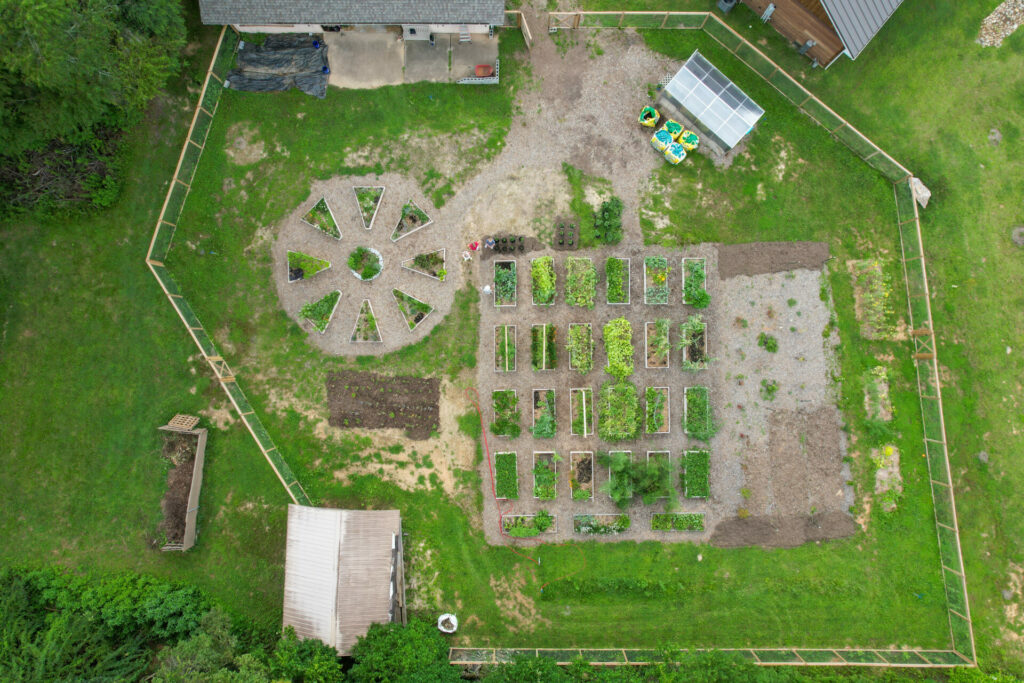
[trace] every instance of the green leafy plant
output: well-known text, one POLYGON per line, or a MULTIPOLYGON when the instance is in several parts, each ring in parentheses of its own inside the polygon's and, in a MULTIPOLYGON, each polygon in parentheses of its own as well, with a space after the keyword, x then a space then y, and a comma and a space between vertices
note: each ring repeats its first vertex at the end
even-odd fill
POLYGON ((764 400, 769 401, 774 400, 777 391, 779 387, 777 380, 766 379, 762 379, 760 386, 760 395, 764 400))
POLYGON ((574 516, 574 533, 589 535, 612 535, 621 533, 628 530, 631 525, 630 517, 624 513, 617 515, 578 515, 574 516), (599 521, 610 517, 612 518, 610 522, 599 521))
POLYGON ((535 418, 534 426, 530 430, 533 435, 538 438, 554 438, 557 428, 557 423, 555 415, 555 392, 552 390, 545 390, 544 392, 535 392, 535 415, 538 407, 540 411, 539 415, 535 418), (538 401, 538 393, 540 394, 538 401))
POLYGON ((645 272, 645 304, 667 304, 669 295, 668 276, 671 270, 665 257, 648 257, 644 258, 645 272))
POLYGON ((628 320, 623 317, 611 320, 603 326, 603 335, 608 363, 605 370, 618 380, 623 380, 634 372, 633 359, 632 329, 628 320))
POLYGON ((695 314, 689 316, 679 327, 680 336, 676 347, 683 350, 682 366, 684 370, 700 370, 707 367, 706 342, 706 324, 703 320, 701 314, 695 314))
POLYGON ((593 391, 589 387, 570 390, 571 428, 572 435, 587 436, 593 433, 593 391))
POLYGON ((516 261, 504 261, 495 264, 495 303, 498 305, 507 305, 516 303, 517 293, 517 282, 516 261))
POLYGON ((521 432, 520 422, 521 414, 518 408, 518 398, 515 390, 499 390, 492 392, 492 404, 495 417, 494 422, 491 423, 490 428, 495 435, 515 438, 519 436, 521 432))
POLYGON ((495 487, 497 497, 505 499, 518 499, 518 484, 517 457, 515 453, 505 452, 495 454, 495 487))
POLYGON ((600 389, 598 400, 598 433, 601 439, 614 442, 634 439, 638 436, 640 428, 640 416, 638 395, 636 386, 628 381, 616 382, 605 382, 600 389))
POLYGON ((663 432, 666 425, 664 411, 667 401, 667 389, 658 387, 647 387, 645 391, 646 413, 646 433, 658 433, 663 432))
POLYGON ((594 305, 597 278, 596 269, 591 259, 570 257, 566 259, 567 274, 566 295, 566 301, 571 306, 577 306, 592 309, 594 305))
POLYGON ((632 469, 633 465, 630 453, 626 452, 614 452, 610 453, 600 452, 596 455, 598 464, 609 469, 609 479, 599 488, 602 492, 610 496, 614 503, 620 508, 624 509, 629 505, 634 496, 632 469))
POLYGON ((368 248, 360 246, 351 252, 348 258, 348 266, 352 272, 364 281, 374 279, 381 271, 382 265, 380 257, 368 248))
POLYGON ((534 496, 542 500, 551 500, 555 499, 557 495, 557 491, 556 487, 557 483, 556 464, 553 458, 539 457, 536 462, 533 469, 534 479, 534 496))
POLYGON ((570 366, 581 374, 587 374, 592 370, 594 345, 591 323, 584 324, 570 324, 567 338, 567 347, 570 357, 570 366))
POLYGON ((533 303, 540 305, 550 305, 554 303, 556 288, 556 276, 553 263, 553 258, 549 256, 535 258, 531 265, 531 277, 533 288, 533 303))
POLYGON ((652 516, 651 526, 652 530, 656 530, 667 531, 671 530, 682 531, 704 531, 704 513, 657 513, 652 516))
POLYGON ((861 312, 866 329, 861 330, 868 339, 890 338, 895 332, 892 282, 881 261, 876 260, 852 262, 853 275, 861 301, 861 312))
POLYGON ((314 257, 301 252, 288 251, 287 254, 289 281, 296 281, 310 278, 331 266, 331 262, 314 257))
POLYGON ((685 404, 684 427, 686 434, 700 441, 709 441, 716 433, 718 428, 713 419, 708 389, 701 386, 685 388, 685 404))
POLYGON ((500 325, 495 328, 495 361, 496 369, 503 372, 511 372, 516 366, 516 347, 515 330, 514 326, 506 325, 500 325))
POLYGON ((594 215, 594 233, 597 241, 612 245, 620 243, 622 236, 622 221, 623 201, 617 197, 613 197, 604 201, 594 215))
POLYGON ((397 289, 393 289, 392 293, 405 320, 410 330, 414 329, 429 313, 433 311, 433 307, 397 289))
POLYGON ((657 319, 653 324, 648 323, 645 328, 647 349, 647 355, 646 364, 651 367, 658 368, 668 367, 670 350, 671 349, 669 336, 670 322, 668 318, 657 319))
POLYGON ((629 302, 629 283, 628 278, 629 274, 628 261, 618 258, 610 257, 606 260, 605 267, 607 287, 606 299, 609 304, 623 304, 629 302))
POLYGON ((376 320, 369 301, 365 299, 361 304, 360 309, 350 341, 357 342, 380 342, 381 338, 376 320))
POLYGON ((365 228, 370 228, 372 223, 373 218, 381 197, 384 191, 384 187, 355 187, 354 189, 362 220, 365 228))
POLYGON ((757 342, 758 346, 771 353, 777 352, 779 347, 777 338, 761 331, 758 336, 757 342))
POLYGON ((302 306, 299 313, 300 317, 309 321, 321 333, 325 331, 330 321, 331 316, 340 297, 340 291, 333 291, 317 301, 308 303, 302 306))
POLYGON ((709 494, 709 468, 710 456, 708 450, 699 450, 695 451, 686 451, 684 458, 682 487, 687 498, 707 498, 709 494))
POLYGON ((303 217, 304 221, 333 237, 340 238, 341 236, 340 230, 329 208, 325 198, 321 198, 303 217))
POLYGON ((684 259, 684 288, 683 295, 684 303, 691 305, 699 309, 707 308, 710 303, 710 297, 705 287, 706 277, 704 260, 695 259, 684 259))
POLYGON ((412 260, 412 264, 413 268, 428 275, 432 275, 440 280, 444 280, 442 273, 446 275, 444 268, 444 258, 441 250, 436 250, 431 252, 418 254, 412 260))
POLYGON ((537 371, 557 369, 556 329, 554 325, 548 324, 531 326, 531 362, 533 370, 537 371))

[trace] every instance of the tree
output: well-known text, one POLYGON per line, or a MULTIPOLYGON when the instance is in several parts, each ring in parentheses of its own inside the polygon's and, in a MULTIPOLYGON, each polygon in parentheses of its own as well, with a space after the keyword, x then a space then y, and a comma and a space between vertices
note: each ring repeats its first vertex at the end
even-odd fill
POLYGON ((406 626, 393 623, 372 625, 365 637, 360 638, 353 649, 352 654, 355 664, 349 672, 349 680, 356 683, 456 683, 461 680, 459 670, 448 664, 448 644, 433 625, 414 619, 406 626))

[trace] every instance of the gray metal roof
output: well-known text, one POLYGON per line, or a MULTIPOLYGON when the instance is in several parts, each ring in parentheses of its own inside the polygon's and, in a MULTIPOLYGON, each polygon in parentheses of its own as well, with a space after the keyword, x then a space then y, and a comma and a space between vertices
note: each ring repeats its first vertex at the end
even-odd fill
POLYGON ((500 25, 504 23, 504 0, 250 0, 199 0, 201 19, 204 24, 264 25, 269 24, 479 24, 500 25))
POLYGON ((851 58, 856 58, 904 0, 820 0, 851 58))
POLYGON ((391 622, 394 615, 396 549, 401 531, 400 513, 396 510, 384 511, 345 510, 289 505, 283 607, 283 625, 293 627, 300 638, 315 638, 333 647, 342 655, 348 655, 359 637, 366 634, 371 624, 391 622))

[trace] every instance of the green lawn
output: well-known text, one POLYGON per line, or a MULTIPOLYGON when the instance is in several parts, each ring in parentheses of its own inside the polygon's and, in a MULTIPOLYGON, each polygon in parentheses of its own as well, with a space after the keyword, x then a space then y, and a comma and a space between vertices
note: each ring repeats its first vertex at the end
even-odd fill
MULTIPOLYGON (((442 577, 418 597, 466 616, 463 631, 474 645, 623 646, 676 642, 694 646, 948 646, 948 634, 923 458, 904 458, 905 494, 895 515, 872 512, 871 531, 847 540, 786 550, 726 550, 682 544, 572 544, 531 550, 539 565, 485 542, 463 511, 430 483, 411 493, 368 475, 341 486, 331 473, 349 463, 380 458, 369 439, 317 440, 311 419, 298 409, 270 407, 269 394, 284 391, 302 402, 323 403, 323 374, 344 366, 453 375, 475 363, 476 295, 461 291, 450 319, 426 340, 389 358, 325 359, 306 344, 305 335, 280 309, 271 283, 268 243, 257 234, 307 198, 309 179, 386 167, 412 173, 437 202, 503 143, 513 105, 507 89, 471 90, 440 84, 347 93, 321 102, 299 94, 225 94, 167 263, 220 345, 311 498, 325 504, 402 508, 410 553, 442 577), (470 140, 465 165, 444 176, 414 152, 389 151, 376 159, 356 154, 412 132, 470 140), (268 157, 246 167, 231 164, 224 145, 248 127, 268 157), (229 177, 235 185, 218 201, 229 177)), ((129 184, 118 206, 94 217, 0 225, 0 387, 0 454, 3 464, 2 560, 135 569, 196 582, 239 611, 270 626, 280 620, 285 493, 240 424, 211 432, 197 548, 186 555, 163 554, 152 548, 166 468, 160 461, 158 427, 175 412, 192 412, 225 402, 202 363, 188 360, 196 351, 141 261, 187 126, 183 94, 194 77, 177 84, 131 139, 129 184)), ((1020 494, 1024 468, 1009 460, 1019 444, 1021 352, 1014 343, 1024 325, 1020 295, 1013 287, 1024 275, 1008 229, 1020 222, 1022 47, 1021 31, 996 51, 972 43, 980 20, 997 2, 905 4, 860 59, 813 72, 741 5, 729 18, 790 68, 806 71, 804 83, 922 178, 935 194, 923 220, 942 360, 948 369, 945 408, 981 662, 1021 670, 1019 647, 1004 639, 1006 603, 999 594, 1022 555, 1020 494), (993 125, 1003 132, 1003 144, 992 148, 984 138, 993 125)), ((840 259, 878 249, 893 259, 898 250, 891 186, 789 107, 768 87, 697 32, 657 32, 645 37, 652 47, 679 56, 698 47, 770 111, 751 142, 750 157, 723 174, 703 162, 657 174, 665 190, 646 202, 646 238, 662 244, 710 240, 827 239, 840 259), (713 193, 710 211, 697 211, 696 181, 713 193), (784 148, 790 161, 780 183, 770 170, 784 148), (673 216, 680 228, 657 228, 657 214, 673 216)), ((860 342, 848 312, 852 295, 847 277, 831 279, 842 340, 843 410, 856 421, 861 415, 859 377, 874 357, 893 352, 900 451, 919 454, 921 434, 907 346, 860 342)), ((205 68, 211 31, 203 31, 206 49, 193 57, 191 75, 205 68)), ((518 40, 503 40, 503 68, 518 40)), ((857 466, 857 485, 864 487, 871 472, 857 466)))

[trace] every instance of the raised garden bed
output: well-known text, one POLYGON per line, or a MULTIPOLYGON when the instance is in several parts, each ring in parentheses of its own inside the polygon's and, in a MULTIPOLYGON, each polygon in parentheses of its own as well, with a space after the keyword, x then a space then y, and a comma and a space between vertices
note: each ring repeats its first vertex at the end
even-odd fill
POLYGON ((353 275, 358 279, 362 281, 371 281, 377 278, 381 273, 383 266, 383 259, 381 253, 375 249, 359 246, 349 254, 348 261, 348 266, 353 275))
POLYGON ((652 322, 645 322, 645 367, 649 369, 665 369, 669 367, 670 361, 670 343, 669 339, 670 327, 670 319, 662 318, 652 322))
POLYGON ((666 387, 647 387, 645 393, 645 406, 646 424, 645 431, 649 434, 665 434, 670 432, 670 411, 669 407, 670 389, 666 387))
POLYGON ((396 241, 410 234, 431 224, 432 222, 428 215, 418 207, 411 198, 403 207, 401 216, 391 236, 391 241, 396 241))
POLYGON ((445 267, 446 251, 445 247, 434 251, 419 254, 412 258, 402 261, 401 267, 411 271, 443 282, 446 278, 447 272, 445 267))
POLYGON ((589 500, 593 499, 594 493, 594 454, 589 451, 572 451, 570 455, 570 464, 569 479, 571 498, 576 501, 589 500))
POLYGON ((682 269, 683 303, 699 309, 706 308, 710 302, 710 297, 705 287, 706 279, 706 264, 704 258, 683 258, 682 263, 682 269))
POLYGON ((567 347, 570 358, 570 366, 579 373, 584 375, 592 371, 594 344, 591 323, 570 323, 567 338, 567 347))
POLYGON ((393 289, 392 294, 401 313, 411 331, 421 324, 433 310, 433 307, 397 289, 393 289))
POLYGON ((507 535, 517 538, 527 538, 534 537, 543 533, 552 534, 557 530, 555 516, 541 509, 536 515, 509 515, 502 517, 503 530, 507 535))
POLYGON ((515 390, 510 389, 492 391, 492 407, 494 415, 494 420, 490 426, 491 432, 497 436, 513 438, 519 437, 521 430, 520 422, 521 412, 518 408, 518 398, 515 390))
POLYGON ((594 432, 593 407, 593 390, 589 388, 571 388, 570 392, 571 434, 577 436, 591 436, 594 432))
POLYGON ((553 452, 535 452, 532 471, 534 480, 534 497, 540 500, 554 500, 557 496, 557 454, 553 452))
POLYGON ((336 220, 325 198, 321 196, 320 200, 300 219, 305 223, 337 239, 341 239, 341 233, 336 220))
POLYGON ((699 313, 688 317, 686 321, 680 324, 680 336, 678 345, 683 351, 682 369, 694 371, 705 369, 708 363, 707 350, 707 333, 706 324, 699 313))
POLYGON ((530 431, 537 438, 554 438, 557 428, 555 391, 551 389, 534 390, 532 403, 533 407, 533 425, 530 431))
POLYGON ((668 278, 670 270, 666 257, 645 257, 644 262, 644 304, 667 304, 669 299, 669 285, 668 278))
POLYGON ((632 498, 632 480, 629 470, 633 461, 632 451, 610 451, 606 454, 598 453, 598 464, 607 466, 608 472, 608 480, 606 485, 601 488, 614 499, 610 492, 620 484, 627 490, 628 498, 632 498))
POLYGON ((516 261, 512 260, 496 261, 494 265, 494 282, 493 298, 495 307, 515 307, 517 300, 517 278, 516 261))
POLYGON ((597 276, 596 269, 591 258, 568 257, 566 261, 566 300, 568 305, 593 309, 595 300, 597 276))
POLYGON ((207 433, 205 429, 190 429, 186 431, 168 425, 159 429, 166 431, 162 454, 173 466, 167 476, 167 488, 161 504, 163 519, 160 528, 165 540, 161 550, 168 551, 185 551, 194 546, 197 534, 197 508, 202 483, 207 433))
POLYGON ((634 484, 638 494, 642 496, 645 504, 650 504, 653 500, 669 498, 673 495, 672 478, 671 455, 669 451, 647 451, 647 467, 639 481, 634 484))
POLYGON ((552 324, 540 324, 531 326, 531 366, 534 371, 546 371, 556 369, 557 363, 556 328, 552 324))
POLYGON ((715 432, 708 389, 702 386, 686 387, 684 395, 684 408, 683 425, 686 434, 700 441, 709 441, 715 432))
POLYGON ((573 515, 574 533, 585 535, 616 535, 629 530, 632 522, 627 514, 602 514, 598 515, 573 515))
POLYGON ((376 216, 385 190, 385 186, 354 186, 353 189, 361 218, 365 229, 370 229, 376 216))
POLYGON ((295 282, 311 278, 317 274, 331 267, 331 262, 311 256, 302 252, 292 251, 287 251, 288 282, 295 282))
POLYGON ((366 299, 361 302, 360 308, 352 334, 350 338, 351 342, 382 342, 382 338, 370 301, 366 299))
POLYGON ((704 519, 705 515, 702 513, 657 513, 652 515, 651 524, 651 529, 657 531, 704 531, 704 519))
POLYGON ((633 360, 632 327, 626 318, 617 318, 606 323, 603 328, 603 336, 608 364, 604 370, 618 380, 623 380, 632 374, 634 369, 633 360))
POLYGON ((609 257, 605 262, 606 286, 606 300, 608 304, 615 305, 630 304, 630 258, 609 257))
POLYGON ((616 382, 606 382, 602 385, 598 398, 598 434, 601 439, 610 442, 630 440, 637 438, 640 430, 640 411, 636 385, 628 381, 616 382))
POLYGON ((500 452, 495 454, 495 486, 497 499, 518 499, 519 495, 517 456, 515 452, 500 452))
POLYGON ((516 369, 516 325, 496 325, 494 329, 495 369, 498 372, 514 372, 516 369))
POLYGON ((311 323, 314 328, 322 334, 325 332, 334 314, 340 299, 341 292, 337 290, 326 295, 322 298, 316 301, 307 303, 303 305, 299 312, 300 318, 304 319, 311 323))
POLYGON ((535 258, 531 260, 531 279, 533 304, 547 306, 554 304, 556 292, 557 280, 554 268, 553 258, 549 256, 535 258))
POLYGON ((685 452, 682 470, 682 487, 686 498, 707 498, 709 494, 709 467, 710 461, 709 450, 692 450, 685 452))

